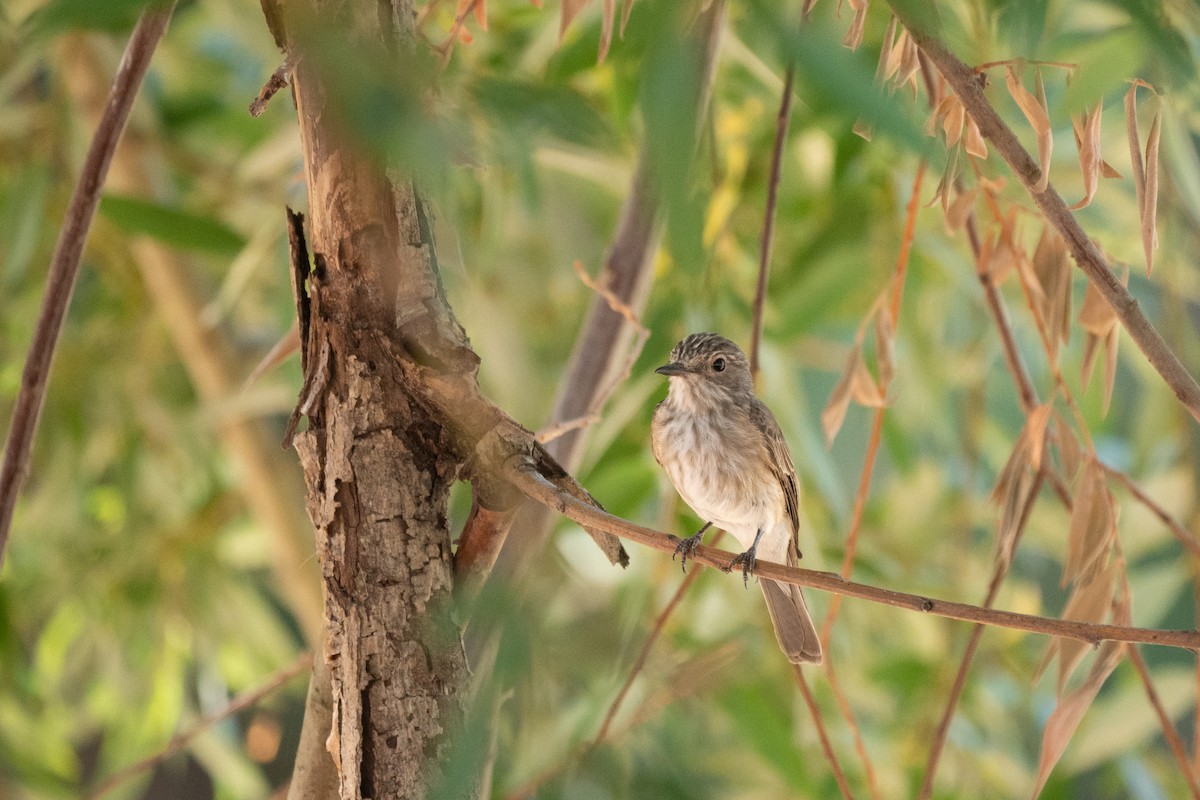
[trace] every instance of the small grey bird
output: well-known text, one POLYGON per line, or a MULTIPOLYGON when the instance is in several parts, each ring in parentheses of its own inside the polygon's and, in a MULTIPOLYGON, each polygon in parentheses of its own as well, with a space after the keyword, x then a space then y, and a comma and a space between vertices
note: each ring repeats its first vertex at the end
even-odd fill
MULTIPOLYGON (((671 362, 655 370, 669 377, 669 394, 655 409, 652 425, 652 449, 682 498, 706 523, 699 532, 680 543, 675 552, 682 555, 684 568, 708 527, 715 525, 731 533, 745 549, 729 564, 729 570, 741 564, 745 582, 758 557, 793 567, 798 561, 799 498, 795 467, 779 425, 768 408, 756 397, 747 357, 734 343, 714 333, 695 333, 680 341, 671 352, 671 362)), ((779 644, 791 663, 821 663, 823 649, 799 587, 764 579, 760 582, 779 644)))

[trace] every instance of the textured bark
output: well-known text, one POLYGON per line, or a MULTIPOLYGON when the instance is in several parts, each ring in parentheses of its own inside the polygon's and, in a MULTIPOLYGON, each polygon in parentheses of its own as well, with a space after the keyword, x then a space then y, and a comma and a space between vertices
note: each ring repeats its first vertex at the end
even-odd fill
MULTIPOLYGON (((328 741, 343 799, 423 797, 447 745, 447 734, 461 719, 460 697, 466 669, 458 635, 447 616, 452 574, 446 507, 450 485, 457 478, 462 459, 443 418, 412 397, 398 362, 414 360, 473 382, 477 361, 447 306, 440 287, 427 217, 420 197, 409 181, 391 178, 379 163, 354 150, 341 136, 327 100, 331 91, 296 39, 287 42, 297 64, 293 76, 308 185, 312 272, 297 276, 305 375, 299 409, 309 416, 309 428, 294 439, 308 487, 308 510, 314 524, 325 587, 326 659, 330 674, 332 731, 328 741)), ((319 23, 343 15, 325 30, 353 31, 404 47, 407 31, 390 29, 396 20, 411 20, 411 7, 381 16, 374 4, 360 3, 352 10, 355 26, 345 28, 345 5, 315 0, 304 9, 319 23)))

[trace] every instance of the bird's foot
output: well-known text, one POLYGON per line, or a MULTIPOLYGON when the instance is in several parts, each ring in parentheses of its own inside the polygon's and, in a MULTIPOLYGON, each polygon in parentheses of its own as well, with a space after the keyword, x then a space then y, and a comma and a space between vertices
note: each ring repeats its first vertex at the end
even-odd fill
POLYGON ((697 533, 680 541, 676 547, 671 560, 675 560, 676 556, 681 556, 681 568, 686 574, 686 563, 688 558, 694 555, 697 549, 702 543, 703 535, 712 524, 711 522, 707 522, 697 533))
POLYGON ((742 568, 744 584, 748 588, 748 577, 750 573, 754 571, 756 563, 756 546, 753 546, 746 551, 735 556, 726 569, 727 572, 731 571, 740 564, 742 568))

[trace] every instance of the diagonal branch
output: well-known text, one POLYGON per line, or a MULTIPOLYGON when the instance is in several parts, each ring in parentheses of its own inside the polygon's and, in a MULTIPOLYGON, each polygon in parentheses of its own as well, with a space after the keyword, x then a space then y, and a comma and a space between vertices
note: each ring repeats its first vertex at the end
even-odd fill
POLYGON ((938 68, 957 95, 982 134, 997 150, 1026 188, 1046 219, 1065 239, 1076 262, 1092 284, 1099 290, 1143 353, 1193 417, 1200 421, 1200 386, 1142 312, 1138 303, 1112 272, 1103 256, 1084 231, 1054 187, 1049 184, 1039 192, 1038 184, 1042 176, 1038 165, 1020 143, 1012 130, 1003 121, 983 93, 983 77, 958 59, 937 36, 916 18, 909 3, 887 0, 893 11, 921 49, 938 68))
POLYGON ((108 103, 92 140, 68 207, 52 258, 42 305, 25 365, 0 469, 0 564, 3 557, 18 493, 26 475, 34 437, 45 397, 53 355, 77 277, 83 249, 111 161, 152 56, 165 31, 174 8, 172 4, 147 8, 132 32, 110 90, 108 103))
MULTIPOLYGON (((835 573, 788 567, 760 560, 754 570, 758 576, 776 581, 953 619, 1078 640, 1094 645, 1104 641, 1134 642, 1200 650, 1200 631, 1147 629, 1121 625, 1079 622, 992 609, 901 592, 846 580, 835 573)), ((679 537, 650 529, 611 515, 560 490, 538 473, 531 464, 507 465, 505 475, 518 489, 532 499, 555 510, 586 528, 605 532, 665 552, 673 552, 681 541, 679 537)), ((728 552, 701 545, 692 560, 728 572, 730 560, 728 552)))

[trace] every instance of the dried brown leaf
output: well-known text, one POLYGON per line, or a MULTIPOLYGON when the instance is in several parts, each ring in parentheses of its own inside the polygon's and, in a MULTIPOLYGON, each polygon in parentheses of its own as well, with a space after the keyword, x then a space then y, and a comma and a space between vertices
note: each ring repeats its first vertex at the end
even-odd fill
POLYGON ((1005 568, 1010 564, 1020 524, 1031 493, 1036 485, 1035 475, 1040 465, 1047 421, 1052 407, 1052 403, 1048 402, 1030 412, 993 490, 992 497, 1000 506, 1001 511, 997 525, 996 544, 996 558, 1005 568))
POLYGON ((857 50, 862 41, 868 4, 865 0, 851 0, 850 5, 856 11, 850 26, 843 40, 843 45, 852 50, 857 50))
POLYGON ((943 129, 946 135, 947 146, 953 146, 961 140, 965 118, 965 110, 961 102, 956 95, 949 95, 954 100, 947 113, 943 125, 943 129))
POLYGON ((894 356, 895 324, 889 303, 885 302, 880 307, 875 320, 875 339, 877 368, 879 373, 879 382, 885 392, 894 377, 894 356))
POLYGON ((998 194, 1006 188, 1007 184, 1007 179, 1002 176, 991 178, 980 176, 978 180, 980 186, 986 190, 994 194, 998 194))
POLYGON ((1137 90, 1138 86, 1135 82, 1127 92, 1124 99, 1127 129, 1127 139, 1130 152, 1132 170, 1139 213, 1144 209, 1145 182, 1144 167, 1141 149, 1137 117, 1137 90))
POLYGON ((1107 475, 1103 467, 1096 459, 1091 458, 1082 471, 1074 499, 1069 529, 1067 556, 1062 585, 1090 581, 1103 564, 1116 533, 1118 510, 1115 499, 1107 485, 1107 475))
MULTIPOLYGON (((1098 572, 1089 582, 1076 585, 1062 614, 1062 619, 1096 623, 1101 622, 1107 617, 1112 606, 1114 582, 1119 565, 1114 562, 1098 572)), ((1056 692, 1060 698, 1068 680, 1091 647, 1088 643, 1076 640, 1056 637, 1051 641, 1036 673, 1040 675, 1054 658, 1058 658, 1058 672, 1056 686, 1056 692)))
POLYGON ((905 52, 910 39, 907 29, 901 27, 898 35, 892 45, 888 50, 886 62, 884 69, 883 78, 886 81, 891 79, 899 73, 904 58, 905 52))
MULTIPOLYGON (((1033 274, 1044 295, 1040 311, 1052 342, 1065 344, 1069 341, 1071 302, 1071 266, 1066 243, 1060 234, 1047 224, 1043 229, 1032 259, 1033 274)), ((1057 359, 1057 347, 1053 355, 1057 359)))
POLYGON ((1115 381, 1120 328, 1115 326, 1104 340, 1105 356, 1105 383, 1102 413, 1107 415, 1111 402, 1115 381))
POLYGON ((862 360, 862 345, 857 343, 848 356, 841 378, 832 391, 821 418, 827 446, 831 446, 843 423, 853 395, 855 375, 862 360))
POLYGON ((634 0, 623 0, 620 28, 619 34, 623 40, 630 16, 634 0))
POLYGON ((888 27, 882 40, 881 50, 875 77, 881 83, 887 80, 886 70, 894 44, 897 21, 894 15, 890 15, 888 27))
POLYGON ((1061 757, 1086 711, 1094 700, 1107 678, 1120 662, 1124 652, 1124 644, 1106 640, 1101 646, 1097 657, 1085 681, 1068 695, 1062 698, 1048 719, 1043 734, 1040 758, 1032 798, 1038 798, 1051 772, 1061 757))
POLYGON ((984 139, 974 119, 968 116, 966 122, 965 150, 971 155, 981 159, 986 159, 988 156, 988 150, 984 139))
POLYGON ((1052 407, 1052 401, 1047 401, 1029 412, 1025 426, 1027 433, 1029 452, 1029 464, 1031 469, 1035 471, 1039 470, 1041 466, 1046 429, 1052 407))
POLYGON ((1042 73, 1038 70, 1036 76, 1037 99, 1047 122, 1046 128, 1038 131, 1037 144, 1041 176, 1035 187, 1036 192, 1044 192, 1048 185, 1050 165, 1053 147, 1053 138, 1052 129, 1048 123, 1049 114, 1042 73))
POLYGON ((580 12, 587 4, 590 0, 562 0, 562 7, 560 19, 560 29, 559 36, 560 42, 567 29, 580 12))
POLYGON ((925 133, 930 136, 935 136, 938 128, 946 117, 952 106, 957 103, 961 107, 961 101, 953 94, 946 94, 937 104, 927 120, 924 129, 925 133))
POLYGON ((1112 179, 1114 178, 1119 179, 1123 177, 1121 173, 1113 167, 1105 160, 1101 159, 1101 174, 1103 178, 1112 179))
POLYGON ((1085 191, 1084 197, 1070 208, 1074 210, 1085 207, 1090 204, 1097 190, 1101 168, 1101 132, 1102 106, 1098 104, 1091 111, 1084 114, 1081 121, 1072 119, 1085 191))
MULTIPOLYGON (((1043 103, 1025 88, 1015 67, 1011 65, 1007 68, 1006 85, 1012 97, 1025 116, 1037 136, 1039 163, 1042 174, 1035 188, 1038 192, 1044 191, 1048 181, 1049 162, 1052 148, 1052 134, 1048 112, 1043 103)), ((1037 79, 1041 87, 1040 72, 1037 79)))
POLYGON ((869 407, 883 407, 886 403, 884 394, 879 385, 866 367, 865 361, 859 359, 852 379, 852 395, 854 400, 861 405, 869 407))
POLYGON ((1153 267, 1153 252, 1158 246, 1157 225, 1156 220, 1157 212, 1159 167, 1158 163, 1162 112, 1160 107, 1153 117, 1146 148, 1143 204, 1141 208, 1141 229, 1148 276, 1153 267))
POLYGON ((978 187, 973 187, 959 193, 945 213, 944 217, 948 233, 952 234, 963 227, 973 208, 975 199, 978 191, 978 187))
POLYGON ((900 87, 906 84, 910 85, 915 95, 917 89, 916 76, 920 68, 919 53, 918 46, 912 38, 908 36, 902 50, 902 56, 896 79, 896 85, 900 87))
POLYGON ((1055 433, 1062 470, 1063 478, 1069 482, 1075 478, 1084 460, 1084 455, 1076 436, 1062 416, 1056 413, 1054 417, 1055 433))
POLYGON ((603 62, 606 58, 608 52, 612 41, 614 30, 616 14, 616 0, 603 0, 602 11, 602 26, 598 57, 598 62, 603 62))
POLYGON ((862 118, 857 119, 852 128, 852 132, 866 141, 872 141, 874 130, 873 124, 862 118))

